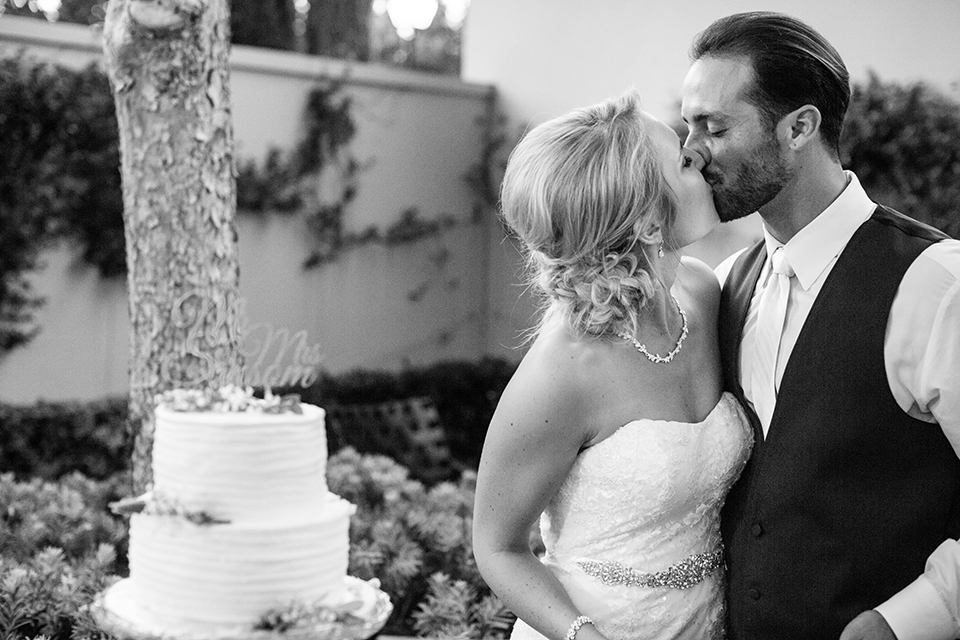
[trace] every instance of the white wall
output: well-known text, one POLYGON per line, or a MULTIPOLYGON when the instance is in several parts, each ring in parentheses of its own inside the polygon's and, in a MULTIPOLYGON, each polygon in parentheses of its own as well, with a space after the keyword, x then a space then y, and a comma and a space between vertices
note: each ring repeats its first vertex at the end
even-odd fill
MULTIPOLYGON (((271 144, 289 148, 298 137, 302 99, 318 74, 346 75, 360 125, 354 151, 373 167, 362 175, 358 198, 347 222, 354 229, 391 222, 400 210, 416 205, 427 218, 447 212, 464 219, 476 200, 461 179, 481 153, 483 130, 475 122, 485 111, 492 84, 509 119, 507 132, 515 137, 525 126, 636 86, 644 95, 648 110, 667 121, 673 118, 687 64, 687 49, 694 34, 720 15, 758 8, 788 11, 810 22, 837 46, 856 81, 872 68, 886 80, 926 79, 960 95, 960 0, 862 0, 753 3, 745 0, 473 0, 464 36, 464 82, 332 60, 236 47, 232 61, 233 114, 239 157, 261 158, 271 144)), ((395 367, 453 357, 475 357, 487 353, 517 358, 520 333, 530 326, 533 309, 523 291, 517 250, 502 234, 490 214, 483 224, 396 250, 367 246, 320 270, 303 272, 298 265, 306 250, 304 228, 273 218, 266 223, 240 218, 241 288, 251 321, 307 332, 311 343, 319 343, 330 371, 360 367, 395 367)), ((92 398, 126 394, 128 335, 125 282, 103 282, 66 248, 46 255, 47 268, 36 277, 36 288, 48 301, 37 317, 43 329, 35 342, 0 359, 0 402, 31 402, 36 399, 92 398)), ((0 16, 0 55, 22 46, 64 64, 83 64, 100 57, 99 36, 86 28, 0 16)), ((714 264, 757 232, 755 218, 738 227, 727 225, 690 251, 714 264)))
MULTIPOLYGON (((509 118, 508 133, 516 137, 527 127, 580 106, 590 105, 634 86, 643 94, 646 110, 667 122, 675 121, 682 82, 688 66, 688 49, 694 35, 715 19, 736 12, 761 9, 786 12, 803 19, 823 33, 842 55, 854 81, 865 79, 870 68, 884 80, 927 80, 960 99, 960 0, 823 0, 758 2, 738 0, 473 0, 465 27, 463 79, 497 85, 500 106, 509 118)), ((528 325, 532 307, 516 288, 500 287, 493 291, 491 334, 505 343, 528 325)), ((760 233, 757 215, 740 222, 724 225, 688 251, 713 265, 760 233)), ((517 270, 515 263, 499 265, 499 276, 508 278, 517 270)), ((503 252, 502 259, 511 260, 511 252, 503 252)))
POLYGON ((688 66, 688 48, 695 34, 715 19, 735 12, 759 9, 782 11, 799 17, 818 29, 840 51, 854 80, 865 78, 869 68, 888 80, 929 80, 960 94, 960 3, 956 0, 845 0, 769 1, 760 3, 744 0, 509 0, 473 0, 465 27, 463 76, 466 81, 496 84, 503 105, 518 122, 537 121, 636 87, 642 92, 647 109, 660 119, 675 118, 682 81, 688 66))
MULTIPOLYGON (((357 195, 345 216, 347 230, 357 231, 373 225, 383 230, 409 208, 417 208, 423 220, 452 215, 459 225, 442 235, 395 247, 371 245, 349 251, 333 262, 311 270, 301 268, 312 246, 303 218, 274 215, 261 219, 238 216, 240 284, 248 321, 293 333, 305 330, 308 344, 318 344, 326 370, 336 372, 357 368, 390 369, 454 358, 474 359, 488 353, 511 356, 511 352, 488 343, 486 303, 490 286, 488 271, 490 228, 497 225, 491 211, 477 223, 472 218, 479 199, 463 178, 481 160, 487 133, 482 121, 489 111, 494 88, 431 75, 246 47, 234 47, 231 59, 232 112, 239 157, 262 160, 271 145, 290 150, 300 138, 306 96, 320 77, 342 78, 358 130, 349 150, 364 166, 359 175, 357 195)), ((29 403, 38 400, 85 399, 127 394, 129 330, 125 281, 105 281, 77 259, 74 248, 64 246, 43 255, 46 265, 33 279, 36 291, 47 300, 36 316, 42 331, 33 342, 0 358, 0 402, 29 403)), ((25 46, 33 56, 79 67, 100 58, 99 34, 85 27, 0 16, 0 57, 25 46)))

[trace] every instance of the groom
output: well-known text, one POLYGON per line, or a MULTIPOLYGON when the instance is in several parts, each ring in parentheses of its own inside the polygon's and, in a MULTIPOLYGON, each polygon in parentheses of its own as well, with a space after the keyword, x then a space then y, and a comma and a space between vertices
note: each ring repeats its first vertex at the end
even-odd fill
POLYGON ((850 95, 848 73, 836 50, 808 25, 785 15, 757 11, 718 20, 696 37, 683 92, 682 115, 691 130, 685 145, 701 154, 721 219, 731 220, 759 210, 764 224, 764 240, 730 259, 721 302, 720 335, 727 386, 751 412, 756 441, 752 458, 725 504, 722 526, 728 557, 729 637, 733 640, 894 639, 951 639, 960 637, 960 298, 960 242, 870 200, 853 173, 841 169, 837 147, 850 95))

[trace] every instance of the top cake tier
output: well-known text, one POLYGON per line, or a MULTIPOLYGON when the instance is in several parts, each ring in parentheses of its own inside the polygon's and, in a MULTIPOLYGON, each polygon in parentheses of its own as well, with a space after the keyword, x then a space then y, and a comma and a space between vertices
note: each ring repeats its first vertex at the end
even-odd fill
POLYGON ((272 521, 276 524, 292 521, 302 522, 321 511, 327 498, 326 472, 327 450, 323 408, 303 403, 301 413, 221 412, 190 412, 174 411, 162 405, 157 408, 153 452, 154 494, 174 502, 188 512, 202 512, 215 519, 239 523, 272 521))

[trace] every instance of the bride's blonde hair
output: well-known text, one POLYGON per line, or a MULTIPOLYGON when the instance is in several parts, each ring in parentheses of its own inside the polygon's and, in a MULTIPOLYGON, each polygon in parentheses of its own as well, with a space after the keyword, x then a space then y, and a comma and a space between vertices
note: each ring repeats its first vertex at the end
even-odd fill
POLYGON ((501 216, 524 245, 531 285, 542 294, 543 315, 535 332, 558 320, 582 337, 637 329, 640 312, 655 292, 655 285, 643 251, 633 251, 641 235, 656 223, 665 235, 676 215, 676 203, 660 169, 658 153, 649 140, 638 94, 632 90, 620 96, 548 121, 529 132, 511 153, 501 187, 501 216))

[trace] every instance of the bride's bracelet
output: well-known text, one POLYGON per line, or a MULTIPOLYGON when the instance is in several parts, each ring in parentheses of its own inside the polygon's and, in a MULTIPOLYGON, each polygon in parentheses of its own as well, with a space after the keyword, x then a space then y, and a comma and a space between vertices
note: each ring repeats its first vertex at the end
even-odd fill
POLYGON ((567 632, 564 640, 575 640, 577 633, 582 626, 587 623, 594 624, 592 620, 588 617, 580 614, 573 622, 567 632))

